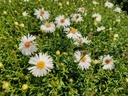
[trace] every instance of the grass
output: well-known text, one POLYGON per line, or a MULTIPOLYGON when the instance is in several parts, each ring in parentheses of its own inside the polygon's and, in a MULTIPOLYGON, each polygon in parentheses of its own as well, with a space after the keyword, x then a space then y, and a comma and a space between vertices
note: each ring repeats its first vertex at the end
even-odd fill
POLYGON ((127 96, 128 94, 128 15, 126 15, 126 12, 117 13, 113 11, 118 5, 115 5, 111 8, 107 8, 103 5, 107 0, 96 0, 100 3, 98 5, 94 6, 91 0, 70 0, 68 5, 66 0, 57 0, 59 1, 51 0, 29 0, 29 2, 24 2, 24 0, 14 0, 10 3, 6 0, 0 0, 0 10, 1 8, 0 17, 1 20, 0 25, 0 73, 1 71, 0 80, 0 95, 3 96, 127 96), (78 23, 71 22, 71 26, 79 30, 82 36, 88 36, 88 39, 91 40, 90 44, 83 44, 79 46, 74 45, 73 39, 67 38, 62 28, 56 28, 55 32, 51 33, 42 32, 40 29, 41 24, 46 21, 41 21, 34 16, 34 10, 39 8, 43 8, 50 12, 50 17, 47 21, 50 22, 54 22, 56 17, 64 14, 68 19, 72 13, 77 13, 77 8, 83 7, 87 10, 87 14, 82 14, 83 21, 78 23), (26 36, 29 34, 36 36, 36 41, 38 45, 38 50, 35 54, 40 52, 49 54, 53 59, 54 69, 45 76, 43 77, 35 77, 26 69, 30 66, 28 62, 31 56, 24 56, 18 48, 22 36, 26 36), (78 69, 78 63, 74 63, 74 52, 78 50, 82 50, 91 57, 91 65, 88 70, 84 70, 78 69), (108 55, 106 54, 110 54, 113 58, 115 66, 114 70, 102 70, 103 65, 102 62, 95 63, 95 59, 99 61, 100 56, 108 55), (95 21, 91 16, 95 13, 100 13, 103 19, 99 23, 95 21), (100 26, 105 26, 105 30, 98 32, 96 28, 100 26), (25 18, 22 14, 25 10, 28 14, 25 18), (113 36, 118 33, 118 38, 113 36))

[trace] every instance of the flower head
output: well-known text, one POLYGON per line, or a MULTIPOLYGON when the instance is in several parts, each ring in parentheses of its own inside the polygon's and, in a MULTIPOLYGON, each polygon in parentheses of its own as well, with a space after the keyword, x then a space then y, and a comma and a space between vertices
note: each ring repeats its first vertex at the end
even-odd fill
POLYGON ((78 67, 79 69, 80 67, 83 71, 85 69, 86 70, 87 68, 88 70, 91 65, 90 62, 91 64, 91 57, 90 56, 86 54, 87 55, 83 55, 80 51, 75 51, 74 55, 76 59, 75 58, 75 62, 79 62, 78 67))
POLYGON ((98 33, 100 31, 106 30, 105 29, 105 27, 103 26, 101 26, 97 28, 98 33))
POLYGON ((49 19, 50 16, 49 12, 44 10, 44 8, 37 10, 36 8, 34 15, 36 15, 38 19, 42 20, 40 21, 45 20, 49 19))
POLYGON ((74 40, 74 44, 78 46, 80 45, 82 40, 80 39, 82 38, 77 38, 79 39, 74 40))
POLYGON ((28 16, 28 14, 25 10, 22 14, 24 17, 27 16, 28 16))
POLYGON ((89 38, 87 37, 81 37, 77 39, 76 39, 74 43, 76 45, 84 44, 88 44, 92 41, 87 39, 89 38))
POLYGON ((109 55, 108 55, 104 57, 102 63, 104 64, 103 68, 104 70, 109 69, 111 70, 114 69, 115 65, 114 67, 114 62, 111 56, 109 55))
POLYGON ((117 7, 114 9, 114 12, 122 13, 120 12, 122 11, 121 8, 117 7))
POLYGON ((70 19, 69 18, 65 18, 65 16, 63 15, 59 15, 59 16, 55 18, 55 22, 57 25, 57 27, 62 27, 60 26, 65 27, 70 26, 70 19))
POLYGON ((88 44, 92 41, 87 39, 89 38, 88 37, 83 37, 81 38, 82 42, 83 43, 88 44))
POLYGON ((77 23, 82 21, 83 19, 81 15, 82 14, 71 14, 71 20, 77 23))
POLYGON ((51 33, 55 31, 55 24, 52 22, 48 23, 47 21, 46 23, 41 25, 40 27, 41 31, 43 31, 51 33))
POLYGON ((31 73, 36 77, 41 77, 46 75, 47 73, 47 71, 49 71, 54 68, 53 65, 53 60, 49 55, 45 54, 39 53, 39 55, 36 54, 35 56, 30 58, 29 63, 30 64, 35 65, 33 66, 28 68, 28 71, 29 69, 31 73))
POLYGON ((114 6, 113 3, 106 1, 104 5, 105 7, 112 8, 114 6))
POLYGON ((100 14, 99 13, 95 13, 92 15, 93 19, 94 17, 96 21, 100 22, 102 18, 100 14))
POLYGON ((74 39, 75 40, 81 37, 81 35, 77 29, 73 28, 65 28, 64 31, 66 31, 67 37, 70 38, 74 39))
POLYGON ((28 37, 24 36, 22 37, 21 42, 19 45, 19 48, 18 48, 22 53, 24 55, 30 55, 35 52, 37 51, 37 49, 36 44, 37 46, 36 42, 33 41, 37 38, 35 36, 31 35, 28 34, 28 37))
POLYGON ((83 13, 87 12, 87 9, 86 11, 84 7, 80 7, 79 9, 78 7, 78 12, 83 14, 83 13))

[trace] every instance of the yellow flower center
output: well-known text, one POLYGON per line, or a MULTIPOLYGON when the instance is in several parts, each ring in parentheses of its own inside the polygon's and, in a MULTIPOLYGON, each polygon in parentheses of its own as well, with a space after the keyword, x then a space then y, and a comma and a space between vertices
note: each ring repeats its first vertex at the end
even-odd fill
POLYGON ((60 22, 63 23, 66 21, 63 19, 61 19, 60 22))
POLYGON ((75 18, 78 19, 79 17, 79 15, 76 15, 75 18))
POLYGON ((31 46, 31 42, 25 42, 25 47, 27 48, 31 46))
POLYGON ((52 24, 48 23, 46 25, 47 28, 51 27, 51 25, 52 24))
POLYGON ((81 43, 81 40, 77 40, 78 43, 81 43))
POLYGON ((85 56, 80 60, 83 62, 85 62, 87 58, 85 56))
POLYGON ((40 14, 43 15, 44 13, 43 9, 42 11, 41 9, 40 14))
POLYGON ((95 16, 95 18, 98 18, 98 16, 95 16))
POLYGON ((86 9, 82 8, 80 9, 83 11, 86 9))
POLYGON ((111 61, 111 59, 107 59, 106 61, 105 59, 106 64, 109 64, 111 61))
POLYGON ((110 3, 108 3, 108 6, 110 6, 110 3))
POLYGON ((37 67, 41 69, 43 69, 45 66, 45 62, 41 61, 37 63, 37 67))
POLYGON ((75 34, 77 31, 75 28, 72 28, 71 31, 71 33, 75 34))

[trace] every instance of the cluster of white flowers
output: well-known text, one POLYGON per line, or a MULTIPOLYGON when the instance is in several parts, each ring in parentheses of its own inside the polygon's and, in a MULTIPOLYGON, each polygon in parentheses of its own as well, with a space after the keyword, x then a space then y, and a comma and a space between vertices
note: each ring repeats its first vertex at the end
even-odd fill
MULTIPOLYGON (((91 57, 90 56, 86 54, 86 55, 82 53, 82 52, 78 50, 77 52, 76 50, 74 54, 75 60, 73 61, 78 63, 78 68, 82 68, 80 69, 85 70, 89 69, 90 65, 91 67, 91 57)), ((115 62, 112 58, 112 56, 108 55, 107 55, 103 57, 102 55, 102 58, 100 58, 101 63, 103 64, 103 68, 104 70, 109 69, 111 70, 114 69, 115 65, 114 67, 114 62, 115 62)), ((100 63, 100 62, 99 61, 99 63, 100 63)))
MULTIPOLYGON (((29 63, 30 64, 35 65, 33 66, 28 68, 28 70, 32 70, 30 72, 35 76, 37 77, 44 76, 48 73, 46 72, 51 70, 49 69, 53 69, 53 64, 52 59, 49 55, 45 54, 39 53, 39 55, 36 54, 35 56, 30 58, 29 63)), ((21 42, 19 45, 19 49, 22 53, 24 55, 29 55, 33 54, 37 51, 38 47, 37 49, 37 44, 34 40, 37 38, 35 36, 31 35, 28 34, 28 37, 24 36, 22 37, 21 42)))
MULTIPOLYGON (((68 39, 69 38, 70 38, 74 40, 74 44, 78 46, 78 45, 83 44, 90 44, 91 40, 90 39, 89 41, 87 36, 85 37, 82 36, 81 32, 79 32, 79 30, 75 28, 70 26, 71 25, 71 21, 77 23, 84 21, 82 15, 88 11, 83 7, 79 7, 77 11, 78 13, 71 14, 69 18, 68 18, 64 15, 60 15, 56 17, 54 22, 45 21, 48 20, 50 17, 50 13, 47 11, 43 9, 45 8, 39 9, 35 9, 34 15, 40 20, 44 22, 40 27, 40 30, 47 33, 53 33, 56 29, 57 28, 62 28, 65 33, 68 39)), ((35 54, 35 56, 30 58, 29 62, 28 63, 35 66, 33 66, 28 68, 33 75, 37 77, 45 76, 47 73, 49 71, 54 68, 53 64, 53 60, 52 57, 45 53, 44 54, 40 53, 39 54, 35 54)), ((37 49, 38 44, 34 41, 36 38, 35 36, 28 34, 28 36, 23 36, 19 45, 19 49, 23 55, 31 55, 38 51, 38 47, 37 49)), ((78 50, 79 51, 75 51, 74 54, 75 60, 73 61, 78 63, 78 68, 80 68, 83 70, 89 69, 89 68, 91 65, 91 58, 89 55, 85 54, 78 50)), ((103 67, 104 70, 109 69, 111 70, 114 69, 114 62, 115 62, 110 55, 106 55, 100 59, 102 61, 103 67)), ((92 13, 92 18, 96 19, 95 20, 95 21, 99 22, 102 20, 102 16, 98 13, 94 13, 93 15, 92 13)), ((104 5, 106 7, 111 8, 113 7, 113 3, 107 1, 104 5)), ((105 28, 104 26, 99 26, 101 27, 97 27, 97 31, 101 31, 106 29, 105 28)), ((117 7, 117 8, 114 9, 114 11, 120 13, 121 11, 121 9, 117 7)), ((24 16, 28 16, 28 14, 25 10, 22 14, 24 16)), ((93 1, 94 6, 95 5, 98 5, 99 3, 95 1, 93 1)), ((29 0, 24 0, 25 2, 29 2, 29 0)))

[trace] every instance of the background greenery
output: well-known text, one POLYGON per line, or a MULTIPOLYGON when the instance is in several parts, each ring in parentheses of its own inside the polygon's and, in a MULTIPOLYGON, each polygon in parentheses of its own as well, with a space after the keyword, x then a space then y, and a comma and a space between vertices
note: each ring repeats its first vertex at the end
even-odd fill
POLYGON ((127 96, 128 94, 128 17, 125 12, 120 13, 116 13, 112 10, 119 5, 116 5, 111 9, 103 7, 106 0, 97 0, 100 4, 96 6, 92 5, 92 0, 70 0, 67 6, 67 0, 60 0, 56 1, 50 0, 29 0, 29 2, 25 2, 22 0, 14 0, 10 3, 6 0, 0 0, 0 21, 1 19, 0 26, 0 61, 3 66, 0 69, 0 96, 127 96), (38 20, 34 15, 34 9, 42 8, 43 7, 50 12, 50 18, 48 21, 53 22, 56 16, 64 14, 68 17, 73 13, 77 13, 77 9, 84 6, 87 11, 87 16, 83 15, 84 21, 80 23, 76 24, 77 23, 72 23, 71 25, 79 30, 83 36, 88 36, 91 41, 92 41, 90 45, 83 44, 83 46, 76 47, 71 39, 67 39, 62 29, 58 29, 52 34, 42 33, 40 30, 40 26, 42 22, 38 20), (35 78, 27 69, 29 66, 28 61, 30 57, 28 56, 23 56, 18 49, 21 38, 23 35, 27 35, 29 33, 34 35, 37 37, 36 41, 38 44, 38 48, 39 48, 38 52, 47 53, 52 56, 54 60, 54 64, 55 68, 45 77, 35 78), (77 68, 77 64, 74 63, 74 59, 73 55, 75 50, 85 50, 87 54, 90 54, 92 60, 99 59, 100 56, 110 54, 116 60, 115 65, 115 69, 111 71, 102 69, 102 64, 98 63, 98 64, 91 63, 91 68, 88 70, 81 71, 83 70, 77 68), (102 21, 96 25, 94 25, 94 21, 92 17, 93 13, 100 13, 102 17, 102 21), (96 32, 97 27, 103 25, 106 29, 102 32, 96 32), (29 16, 30 17, 23 17, 22 14, 26 10, 29 16), (119 36, 116 41, 113 38, 114 34, 118 34, 119 36), (6 88, 2 88, 5 82, 9 84, 6 88), (27 84, 28 88, 26 89, 22 88, 23 84, 27 84), (56 52, 58 50, 60 51, 60 55, 57 55, 56 52), (20 24, 24 24, 25 26, 21 28, 20 24), (14 24, 18 21, 18 25, 14 24), (120 22, 117 21, 119 18, 120 22), (62 3, 62 6, 59 4, 62 3))

